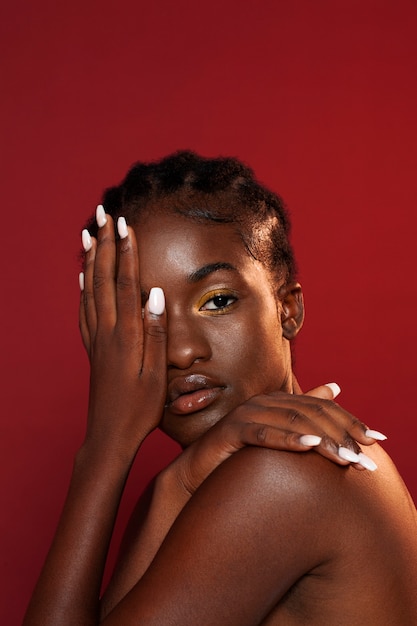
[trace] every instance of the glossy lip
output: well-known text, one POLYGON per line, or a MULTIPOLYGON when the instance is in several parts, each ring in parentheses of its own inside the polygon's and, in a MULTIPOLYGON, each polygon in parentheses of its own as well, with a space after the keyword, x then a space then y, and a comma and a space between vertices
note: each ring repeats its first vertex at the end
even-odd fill
POLYGON ((225 387, 217 381, 201 374, 192 374, 185 376, 180 376, 173 379, 168 385, 167 401, 166 406, 173 414, 186 415, 202 410, 212 404, 218 397, 225 387))

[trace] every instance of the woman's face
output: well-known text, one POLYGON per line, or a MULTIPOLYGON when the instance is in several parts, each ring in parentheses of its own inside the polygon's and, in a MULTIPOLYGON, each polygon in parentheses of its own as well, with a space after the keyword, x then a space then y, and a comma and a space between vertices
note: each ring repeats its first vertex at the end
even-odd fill
POLYGON ((247 253, 233 226, 228 224, 197 223, 173 212, 144 218, 134 228, 138 242, 141 288, 147 294, 152 287, 162 287, 165 293, 168 327, 168 387, 167 402, 161 424, 161 429, 183 446, 188 445, 229 412, 254 395, 275 390, 292 391, 289 341, 282 336, 280 300, 275 296, 280 285, 273 286, 269 271, 247 253))

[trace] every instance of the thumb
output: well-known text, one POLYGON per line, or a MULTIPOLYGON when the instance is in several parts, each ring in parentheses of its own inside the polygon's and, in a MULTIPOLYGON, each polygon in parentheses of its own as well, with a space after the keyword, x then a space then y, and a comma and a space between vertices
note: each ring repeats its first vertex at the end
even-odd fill
POLYGON ((334 400, 338 396, 341 391, 340 386, 336 383, 328 383, 323 385, 322 385, 310 390, 304 394, 318 398, 334 400))

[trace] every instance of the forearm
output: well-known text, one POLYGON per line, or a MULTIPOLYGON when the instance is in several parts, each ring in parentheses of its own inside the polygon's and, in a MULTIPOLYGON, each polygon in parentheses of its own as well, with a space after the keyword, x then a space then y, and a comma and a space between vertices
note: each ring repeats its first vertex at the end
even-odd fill
POLYGON ((59 626, 79 624, 87 626, 99 623, 99 593, 109 544, 121 497, 130 466, 125 460, 120 460, 93 453, 84 446, 77 454, 67 497, 55 536, 24 621, 24 626, 59 626))
POLYGON ((101 613, 101 619, 105 618, 142 577, 148 569, 175 520, 191 496, 180 480, 174 463, 170 465, 158 475, 152 485, 152 489, 142 496, 129 522, 122 545, 119 557, 111 580, 102 598, 101 613))
POLYGON ((191 496, 177 479, 177 475, 171 469, 169 465, 156 479, 149 508, 138 533, 135 543, 127 546, 131 559, 135 561, 136 575, 136 582, 144 574, 177 517, 191 496))

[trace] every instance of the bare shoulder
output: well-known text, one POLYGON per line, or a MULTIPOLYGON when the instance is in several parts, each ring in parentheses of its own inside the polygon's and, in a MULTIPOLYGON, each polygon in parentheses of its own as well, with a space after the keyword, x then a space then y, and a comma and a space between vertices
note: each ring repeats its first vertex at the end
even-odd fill
POLYGON ((376 623, 389 625, 411 623, 417 619, 417 518, 415 506, 392 461, 378 445, 369 452, 379 466, 376 472, 358 471, 351 467, 342 468, 327 461, 312 451, 305 454, 277 453, 270 450, 247 448, 236 454, 202 486, 201 503, 207 496, 212 504, 216 501, 225 505, 226 519, 234 511, 243 518, 246 532, 252 527, 255 537, 249 539, 252 549, 252 556, 265 547, 265 559, 280 560, 280 566, 275 572, 282 585, 276 596, 277 600, 270 623, 302 623, 321 624, 325 621, 343 624, 376 623), (341 610, 347 621, 340 621, 341 610), (373 591, 363 595, 363 588, 373 591))
POLYGON ((176 520, 151 565, 139 583, 109 617, 109 623, 117 623, 128 614, 140 618, 150 626, 164 623, 249 626, 265 624, 337 623, 346 624, 376 623, 389 626, 413 622, 417 615, 414 584, 417 577, 417 533, 413 509, 407 502, 401 510, 405 495, 387 495, 385 480, 390 483, 388 493, 403 488, 394 468, 383 454, 376 453, 382 466, 380 475, 336 466, 313 452, 297 454, 248 447, 236 453, 217 468, 198 489, 176 520), (363 589, 373 590, 365 595, 363 589), (414 538, 409 537, 414 527, 414 538))
MULTIPOLYGON (((298 515, 304 517, 308 510, 310 520, 316 511, 320 525, 327 506, 331 516, 338 515, 334 504, 343 496, 343 492, 349 482, 348 474, 353 468, 337 466, 314 452, 298 453, 277 451, 255 447, 246 447, 236 453, 218 467, 199 489, 194 502, 208 498, 226 498, 235 508, 244 510, 255 505, 265 513, 271 513, 275 527, 279 524, 286 525, 290 511, 292 523, 287 525, 291 528, 298 515)), ((317 525, 313 530, 317 533, 317 525)))
POLYGON ((236 498, 245 506, 247 493, 251 502, 255 501, 261 506, 278 508, 284 504, 290 507, 294 514, 305 512, 306 508, 314 510, 314 504, 320 498, 320 516, 328 505, 332 519, 338 518, 337 506, 343 503, 344 510, 357 509, 361 515, 364 508, 374 508, 378 513, 380 505, 386 512, 388 506, 401 511, 403 516, 408 517, 411 523, 416 522, 416 509, 408 491, 392 460, 379 445, 375 445, 366 449, 366 453, 376 462, 378 468, 376 472, 355 470, 352 466, 339 466, 325 459, 312 450, 304 453, 276 451, 264 448, 250 447, 243 448, 218 467, 200 488, 203 493, 211 491, 219 493, 236 494, 236 498))
MULTIPOLYGON (((194 517, 197 524, 203 510, 205 520, 215 516, 218 539, 232 531, 241 538, 254 529, 253 541, 261 540, 264 546, 269 543, 267 551, 279 552, 282 562, 288 557, 287 571, 291 571, 295 552, 302 552, 303 539, 298 536, 297 547, 293 542, 287 543, 296 533, 296 525, 305 524, 305 537, 311 532, 317 534, 323 518, 323 512, 328 508, 332 516, 334 499, 340 488, 346 470, 329 462, 315 453, 296 454, 255 447, 246 447, 234 454, 214 471, 199 488, 183 511, 184 518, 194 517), (316 522, 311 530, 311 521, 316 514, 316 522), (306 512, 310 521, 306 521, 306 512)), ((305 567, 312 567, 311 559, 320 558, 309 550, 305 554, 305 567)))
MULTIPOLYGON (((368 530, 374 524, 374 535, 383 537, 385 528, 393 544, 397 536, 401 542, 406 534, 413 534, 413 539, 408 539, 408 545, 414 548, 417 544, 417 515, 415 506, 407 489, 393 462, 380 446, 375 445, 365 451, 376 462, 378 469, 374 472, 357 470, 350 466, 342 467, 334 464, 312 451, 304 453, 278 452, 263 448, 247 447, 235 454, 218 468, 201 487, 199 498, 225 498, 237 509, 245 511, 251 506, 255 506, 282 531, 287 529, 290 536, 296 523, 303 524, 304 537, 313 536, 317 551, 315 558, 319 559, 332 550, 331 539, 337 535, 339 539, 341 527, 346 540, 350 539, 349 529, 352 533, 352 541, 358 548, 364 519, 368 519, 368 530), (345 530, 347 516, 349 516, 349 528, 345 530), (324 542, 320 543, 321 533, 324 532, 324 542), (333 528, 339 524, 336 533, 333 528)), ((334 548, 340 552, 340 543, 337 538, 334 548)), ((365 532, 364 541, 369 543, 369 532, 365 532)), ((303 541, 298 534, 297 543, 298 549, 303 541)))

